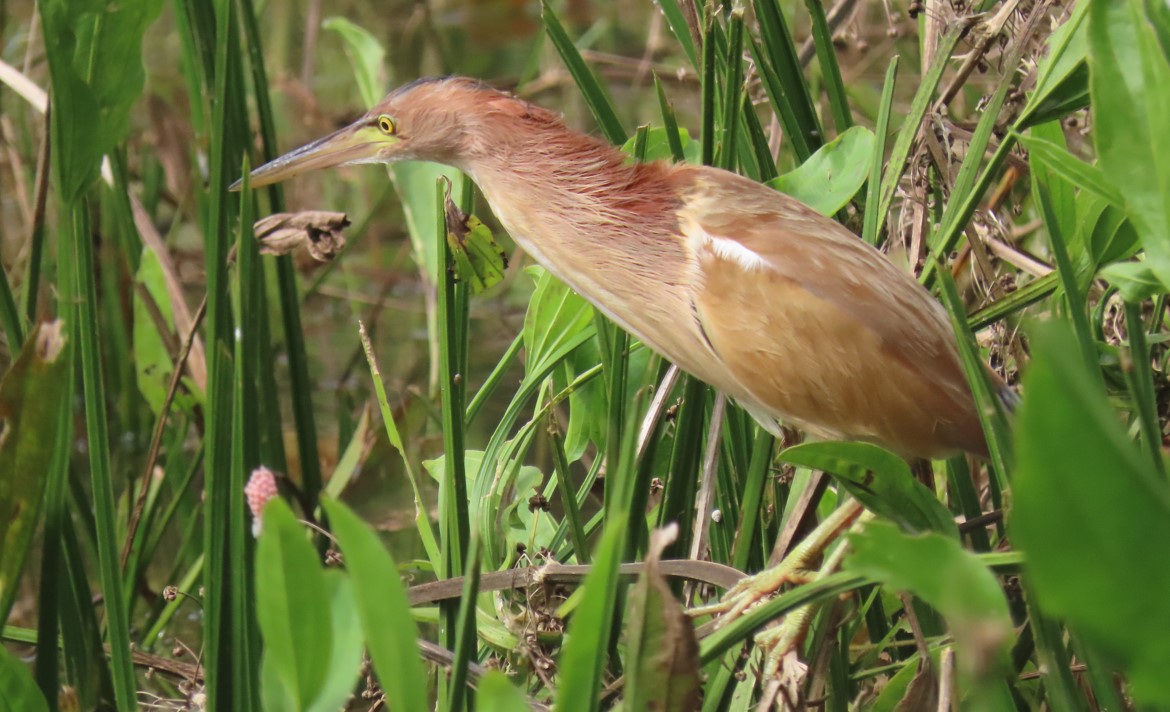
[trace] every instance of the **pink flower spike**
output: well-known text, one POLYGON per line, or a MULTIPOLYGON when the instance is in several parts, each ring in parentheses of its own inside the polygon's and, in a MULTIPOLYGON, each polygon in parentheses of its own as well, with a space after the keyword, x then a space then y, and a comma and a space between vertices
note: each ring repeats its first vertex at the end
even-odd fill
POLYGON ((260 466, 253 471, 244 489, 246 500, 253 517, 253 536, 258 537, 261 531, 262 515, 263 508, 268 501, 278 496, 278 489, 275 475, 268 467, 260 466))

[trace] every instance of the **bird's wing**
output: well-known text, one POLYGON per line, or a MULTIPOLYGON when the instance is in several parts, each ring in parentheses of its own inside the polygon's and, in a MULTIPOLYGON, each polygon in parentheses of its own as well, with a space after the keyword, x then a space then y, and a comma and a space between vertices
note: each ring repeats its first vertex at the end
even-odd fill
POLYGON ((940 305, 906 273, 834 221, 769 188, 727 172, 691 168, 683 177, 680 229, 702 277, 693 294, 696 315, 711 346, 762 408, 812 430, 877 441, 904 454, 927 455, 961 449, 982 451, 982 437, 946 315, 940 305))

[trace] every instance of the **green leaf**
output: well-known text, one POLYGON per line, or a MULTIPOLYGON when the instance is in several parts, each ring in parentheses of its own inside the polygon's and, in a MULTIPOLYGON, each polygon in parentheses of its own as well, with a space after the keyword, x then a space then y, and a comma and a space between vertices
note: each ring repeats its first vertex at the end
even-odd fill
POLYGON ((530 375, 545 370, 549 360, 557 358, 563 348, 581 339, 593 324, 593 309, 587 301, 543 268, 533 266, 525 270, 536 279, 536 287, 530 300, 522 332, 526 353, 526 374, 530 375))
POLYGON ((583 584, 581 599, 569 623, 566 640, 559 662, 561 673, 555 708, 557 712, 572 712, 597 710, 599 706, 599 693, 609 647, 609 636, 618 585, 618 568, 625 538, 625 522, 620 517, 606 522, 606 529, 593 561, 593 565, 583 584))
POLYGON ((1092 224, 1092 230, 1088 242, 1097 265, 1108 264, 1131 257, 1140 250, 1140 241, 1123 208, 1106 205, 1092 224))
POLYGON ((446 200, 447 241, 454 263, 456 279, 467 283, 472 294, 478 294, 502 281, 508 264, 508 257, 496 241, 491 231, 476 216, 465 213, 456 206, 448 193, 446 200))
POLYGON ((476 700, 476 709, 480 712, 529 712, 531 708, 528 704, 523 693, 512 684, 504 673, 498 670, 489 670, 478 682, 478 690, 476 700))
POLYGON ((908 465, 903 459, 875 445, 858 442, 840 442, 820 441, 801 444, 787 449, 780 453, 778 459, 795 465, 821 470, 833 475, 868 509, 893 521, 909 532, 933 531, 958 539, 958 531, 951 514, 928 489, 914 478, 908 465))
POLYGON ((348 576, 338 569, 325 569, 323 573, 326 594, 329 604, 332 639, 331 654, 325 668, 325 683, 308 709, 312 712, 334 712, 344 708, 360 676, 362 659, 364 649, 361 622, 355 597, 353 584, 348 576))
POLYGON ((1166 287, 1160 282, 1146 263, 1141 261, 1131 261, 1116 263, 1105 267, 1101 270, 1100 275, 1120 290, 1126 301, 1137 303, 1152 297, 1166 292, 1166 287))
POLYGON ((335 16, 324 19, 322 28, 338 33, 344 41, 346 54, 350 62, 363 104, 372 107, 385 96, 387 84, 385 65, 385 51, 381 44, 369 31, 343 17, 335 16))
MULTIPOLYGON (((569 462, 577 461, 585 452, 590 441, 603 447, 607 432, 607 402, 603 379, 594 379, 573 391, 569 397, 569 415, 564 444, 566 457, 569 462)), ((584 343, 561 363, 565 376, 563 385, 571 384, 577 376, 597 366, 601 361, 596 336, 584 343)))
POLYGON ((285 698, 291 702, 296 710, 306 710, 325 684, 328 660, 333 656, 329 616, 321 614, 330 607, 320 563, 306 531, 283 500, 276 497, 265 506, 263 517, 263 532, 257 545, 256 562, 256 613, 264 644, 264 666, 270 666, 271 676, 265 680, 278 682, 282 690, 265 689, 265 696, 271 699, 285 698))
POLYGON ((97 177, 102 156, 110 152, 128 131, 130 112, 143 87, 145 75, 141 58, 142 38, 147 28, 158 15, 162 0, 120 0, 116 2, 72 2, 68 0, 47 0, 38 4, 42 16, 44 41, 51 76, 53 103, 53 158, 63 199, 71 202, 97 177))
POLYGON ((1089 36, 1094 139, 1101 168, 1120 193, 1146 250, 1148 265, 1163 283, 1170 286, 1170 162, 1149 158, 1170 155, 1170 66, 1137 0, 1093 0, 1090 9, 1089 36))
POLYGON ((1087 163, 1072 155, 1067 149, 1052 142, 1036 136, 1022 134, 1017 136, 1017 140, 1028 150, 1031 157, 1043 163, 1052 171, 1083 190, 1090 192, 1106 200, 1113 205, 1124 205, 1123 198, 1116 188, 1107 178, 1099 167, 1087 163))
POLYGON ((403 162, 391 165, 388 169, 402 206, 415 259, 423 279, 430 283, 438 272, 438 253, 439 237, 436 217, 442 206, 438 205, 435 186, 438 180, 445 177, 451 185, 460 178, 459 170, 435 163, 403 162))
POLYGON ((932 533, 913 536, 904 534, 891 524, 871 521, 861 532, 848 536, 852 549, 845 559, 844 570, 873 578, 894 589, 908 591, 939 611, 946 619, 958 647, 958 657, 969 670, 984 671, 1001 655, 1012 633, 1012 623, 1004 595, 993 573, 974 555, 963 549, 957 540, 932 533))
POLYGON ((1018 461, 1013 485, 1015 502, 1009 524, 1013 539, 1026 554, 1030 581, 1045 612, 1065 619, 1075 633, 1097 647, 1127 674, 1135 698, 1158 707, 1170 706, 1170 679, 1164 674, 1170 665, 1170 648, 1165 643, 1164 631, 1170 629, 1170 570, 1164 564, 1170 557, 1170 493, 1150 462, 1132 442, 1084 363, 1066 356, 1077 348, 1067 326, 1059 323, 1037 324, 1032 333, 1033 361, 1025 378, 1023 403, 1017 418, 1018 461))
POLYGON ((625 707, 632 710, 672 710, 687 711, 696 709, 701 699, 700 669, 694 625, 674 596, 672 589, 657 569, 663 550, 677 538, 678 526, 673 523, 666 528, 652 531, 644 569, 630 594, 627 630, 627 640, 629 645, 625 707))
POLYGON ((1089 4, 1083 0, 1078 2, 1069 19, 1051 34, 1048 41, 1049 50, 1038 66, 1036 84, 1018 121, 1017 128, 1026 128, 1058 119, 1089 104, 1089 73, 1086 58, 1088 46, 1086 17, 1089 4))
POLYGON ((768 182, 770 186, 799 200, 823 215, 831 216, 847 204, 861 188, 868 176, 874 149, 874 135, 870 130, 860 126, 854 126, 823 146, 806 161, 793 171, 768 182))
MULTIPOLYGON (((172 376, 174 365, 166 342, 160 333, 160 328, 167 328, 170 333, 174 334, 174 323, 171 299, 167 290, 165 277, 160 263, 154 251, 144 247, 135 281, 146 290, 153 302, 153 307, 148 305, 146 299, 135 289, 133 296, 133 338, 134 364, 138 389, 156 416, 160 414, 172 376), (154 314, 155 309, 163 324, 159 324, 154 314)), ((195 404, 185 389, 180 389, 175 396, 175 404, 187 410, 195 404)), ((188 383, 188 388, 195 388, 193 383, 188 383)))
POLYGON ((541 15, 547 35, 556 49, 607 139, 615 145, 623 144, 629 135, 622 125, 609 95, 602 83, 588 66, 547 1, 541 1, 541 15))
POLYGON ((323 500, 322 505, 345 558, 370 656, 392 711, 427 710, 427 678, 418 654, 416 625, 410 614, 410 604, 394 560, 373 531, 342 503, 332 500, 323 500))
POLYGON ((42 694, 25 665, 0 645, 0 712, 48 712, 49 708, 42 694))
MULTIPOLYGON (((671 160, 675 158, 671 143, 671 137, 666 127, 650 127, 646 133, 646 146, 643 161, 648 162, 660 160, 671 160)), ((680 142, 680 148, 688 162, 695 163, 699 161, 701 149, 700 144, 691 139, 688 131, 684 128, 679 128, 677 136, 680 142)), ((621 147, 621 151, 633 157, 636 136, 629 138, 621 147)))
POLYGON ((63 321, 41 323, 27 341, 19 356, 0 381, 0 622, 7 620, 40 513, 46 481, 59 429, 67 380, 63 321))

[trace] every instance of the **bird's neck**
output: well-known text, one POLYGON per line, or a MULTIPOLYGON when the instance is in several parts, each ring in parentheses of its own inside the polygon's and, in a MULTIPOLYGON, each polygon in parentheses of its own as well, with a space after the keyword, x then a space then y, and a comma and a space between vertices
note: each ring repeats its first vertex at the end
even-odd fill
POLYGON ((558 122, 523 141, 508 145, 494 155, 461 165, 479 185, 496 216, 518 244, 548 270, 599 307, 609 317, 660 352, 679 353, 670 343, 652 340, 656 323, 685 314, 691 307, 677 286, 692 281, 691 264, 680 236, 677 211, 680 206, 678 171, 666 163, 630 164, 625 155, 603 142, 566 129, 558 122))
POLYGON ((626 155, 602 141, 567 128, 559 121, 528 121, 511 134, 513 139, 496 139, 490 150, 479 151, 462 166, 480 187, 496 215, 519 242, 536 255, 562 246, 578 251, 592 243, 607 249, 648 236, 675 232, 678 200, 670 178, 671 167, 662 163, 632 164, 626 155))

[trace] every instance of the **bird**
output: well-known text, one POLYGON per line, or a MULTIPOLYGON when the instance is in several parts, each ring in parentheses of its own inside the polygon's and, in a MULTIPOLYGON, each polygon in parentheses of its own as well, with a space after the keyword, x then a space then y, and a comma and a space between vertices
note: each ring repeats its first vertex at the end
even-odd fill
MULTIPOLYGON (((721 168, 662 161, 636 163, 606 141, 569 128, 559 114, 469 77, 419 79, 399 87, 352 124, 256 168, 249 174, 252 187, 269 185, 306 172, 345 164, 427 160, 458 168, 476 183, 498 221, 525 252, 651 349, 738 402, 765 428, 779 436, 782 423, 817 437, 872 442, 908 459, 944 457, 963 452, 986 458, 989 450, 946 311, 911 275, 839 223, 775 189, 721 168)), ((987 375, 1006 403, 1013 395, 999 377, 986 368, 987 375)))
MULTIPOLYGON (((558 114, 472 78, 446 77, 418 80, 399 87, 352 124, 256 168, 250 175, 251 187, 262 187, 306 172, 345 164, 427 160, 458 168, 477 184, 498 221, 525 252, 651 349, 738 402, 761 426, 779 436, 782 423, 817 437, 871 442, 910 460, 966 453, 986 459, 988 447, 946 310, 911 275, 839 223, 775 189, 721 168, 661 161, 635 162, 605 141, 569 128, 558 114)), ((806 580, 811 564, 838 535, 871 514, 851 498, 834 510, 779 564, 740 581, 717 604, 690 610, 693 615, 719 614, 717 625, 724 625, 787 584, 806 580)), ((764 675, 775 677, 804 633, 810 614, 798 610, 780 627, 757 633, 756 644, 766 651, 764 675)), ((984 364, 985 373, 1004 405, 1014 404, 1015 394, 984 364)))

